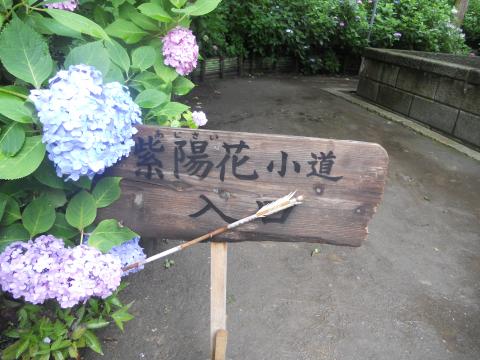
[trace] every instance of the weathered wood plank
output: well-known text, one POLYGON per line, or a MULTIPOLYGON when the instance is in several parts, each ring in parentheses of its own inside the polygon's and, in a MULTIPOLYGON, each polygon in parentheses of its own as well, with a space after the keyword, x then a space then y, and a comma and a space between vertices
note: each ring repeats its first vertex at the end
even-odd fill
MULTIPOLYGON (((219 331, 226 330, 226 322, 227 318, 226 311, 227 268, 227 260, 228 248, 226 242, 219 243, 211 242, 211 267, 210 312, 211 316, 210 327, 211 349, 212 357, 213 360, 221 358, 223 351, 223 359, 225 358, 226 342, 224 347, 216 342, 216 338, 219 331)), ((226 341, 226 336, 224 340, 226 341)))
POLYGON ((285 241, 324 242, 340 245, 360 246, 367 234, 367 224, 381 200, 387 171, 388 157, 384 149, 377 144, 363 142, 302 137, 203 130, 178 129, 141 126, 136 137, 136 147, 129 157, 110 170, 110 175, 122 176, 122 197, 114 205, 100 211, 101 218, 117 218, 146 237, 177 239, 187 240, 225 224, 230 219, 239 219, 258 210, 258 202, 270 201, 295 190, 307 197, 303 205, 295 207, 282 221, 278 218, 276 223, 253 222, 215 239, 221 241, 265 240, 285 241), (212 208, 205 210, 209 202, 221 212, 222 217, 212 208))

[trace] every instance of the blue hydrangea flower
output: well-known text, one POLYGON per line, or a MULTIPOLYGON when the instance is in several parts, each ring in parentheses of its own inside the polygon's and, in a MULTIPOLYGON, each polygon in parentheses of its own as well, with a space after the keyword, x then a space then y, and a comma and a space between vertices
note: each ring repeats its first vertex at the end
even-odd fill
POLYGON ((128 155, 134 143, 132 137, 138 131, 133 125, 141 123, 141 111, 138 105, 134 103, 126 87, 117 82, 103 84, 102 74, 93 67, 85 65, 71 65, 68 70, 61 70, 49 81, 50 89, 32 90, 29 97, 37 109, 39 119, 43 126, 43 141, 46 145, 49 159, 54 162, 58 176, 68 175, 67 179, 76 180, 85 175, 91 178, 96 174, 102 174, 104 169, 114 164, 124 156, 128 155))
MULTIPOLYGON (((133 263, 146 259, 146 255, 143 250, 143 249, 139 244, 140 237, 136 237, 120 245, 113 247, 108 253, 119 258, 123 268, 124 267, 133 263)), ((122 277, 141 270, 145 267, 143 265, 123 273, 122 277)))

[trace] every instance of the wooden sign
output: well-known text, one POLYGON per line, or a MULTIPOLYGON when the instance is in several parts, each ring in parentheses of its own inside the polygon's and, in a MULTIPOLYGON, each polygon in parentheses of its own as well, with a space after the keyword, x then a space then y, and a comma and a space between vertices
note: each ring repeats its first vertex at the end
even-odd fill
POLYGON ((147 237, 188 240, 256 212, 261 206, 294 190, 305 196, 304 204, 285 211, 277 216, 248 224, 214 239, 218 241, 236 241, 253 240, 322 242, 340 245, 360 246, 367 234, 367 225, 382 197, 387 171, 388 155, 379 144, 352 141, 206 130, 195 130, 140 126, 135 139, 136 144, 129 157, 110 169, 109 175, 122 177, 122 198, 99 213, 102 218, 115 218, 147 237))

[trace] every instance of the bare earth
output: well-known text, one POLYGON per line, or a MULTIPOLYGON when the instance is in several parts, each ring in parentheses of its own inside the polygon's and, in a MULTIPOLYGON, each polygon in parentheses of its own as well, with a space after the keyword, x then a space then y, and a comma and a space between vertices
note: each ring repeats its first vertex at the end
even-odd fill
MULTIPOLYGON (((347 248, 313 244, 260 242, 231 244, 229 248, 228 327, 229 333, 228 358, 235 360, 374 360, 378 359, 477 360, 480 356, 480 164, 456 151, 323 91, 327 87, 355 87, 355 80, 317 77, 272 76, 259 78, 230 79, 200 84, 190 97, 190 104, 201 106, 209 118, 208 128, 215 129, 370 141, 380 143, 389 153, 390 165, 385 197, 369 227, 370 236, 361 248, 347 248), (313 248, 318 248, 319 254, 311 256, 313 248)), ((99 334, 104 341, 105 359, 207 360, 209 355, 209 245, 202 244, 172 257, 176 265, 167 270, 160 261, 129 278, 130 285, 123 294, 124 301, 136 300, 131 310, 137 317, 126 325, 125 334, 112 327, 99 334)), ((177 245, 159 240, 145 245, 150 254, 177 245)), ((90 360, 101 358, 88 351, 84 356, 90 360)))

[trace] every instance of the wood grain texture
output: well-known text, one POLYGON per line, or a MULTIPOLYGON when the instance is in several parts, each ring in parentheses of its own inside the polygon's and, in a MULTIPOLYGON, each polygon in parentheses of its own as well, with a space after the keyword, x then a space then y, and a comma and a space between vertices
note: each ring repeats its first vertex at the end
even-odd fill
POLYGON ((101 218, 116 218, 145 237, 187 240, 227 224, 214 210, 209 210, 199 217, 193 218, 188 215, 196 213, 207 205, 204 196, 227 216, 237 220, 258 211, 257 201, 271 201, 294 190, 305 196, 304 204, 294 208, 283 223, 266 223, 256 221, 216 237, 217 241, 237 241, 252 240, 323 242, 339 245, 360 246, 367 234, 367 225, 381 200, 387 173, 388 155, 379 144, 361 142, 304 137, 242 133, 206 130, 177 129, 141 126, 136 136, 137 150, 109 171, 109 175, 121 176, 122 198, 111 206, 98 212, 101 218), (208 145, 205 152, 212 164, 207 177, 200 179, 205 166, 195 175, 189 175, 191 150, 190 141, 207 141, 208 145), (341 177, 337 182, 314 175, 306 176, 314 170, 320 174, 320 161, 315 162, 312 153, 318 157, 331 151, 335 157, 328 176, 341 177), (220 178, 225 153, 224 143, 238 145, 242 140, 248 147, 235 154, 236 149, 232 147, 230 157, 225 163, 225 174, 223 182, 220 178), (148 166, 141 165, 153 161, 147 150, 150 136, 157 150, 163 145, 163 151, 151 152, 161 163, 150 167, 151 175, 148 179, 148 166), (185 141, 183 162, 178 162, 178 179, 175 175, 175 147, 180 158, 176 141, 185 141), (253 181, 239 179, 233 175, 233 155, 237 156, 237 175, 251 175, 255 171, 259 177, 253 181), (282 177, 282 151, 287 154, 284 177, 282 177))
MULTIPOLYGON (((226 321, 227 317, 226 312, 226 299, 227 277, 227 257, 228 247, 226 242, 217 243, 213 242, 211 244, 211 287, 210 292, 211 296, 210 303, 210 315, 211 313, 210 330, 211 348, 212 358, 216 359, 215 354, 221 354, 221 349, 218 349, 216 339, 218 332, 222 330, 226 330, 226 321)), ((223 353, 225 356, 225 351, 223 353)))

